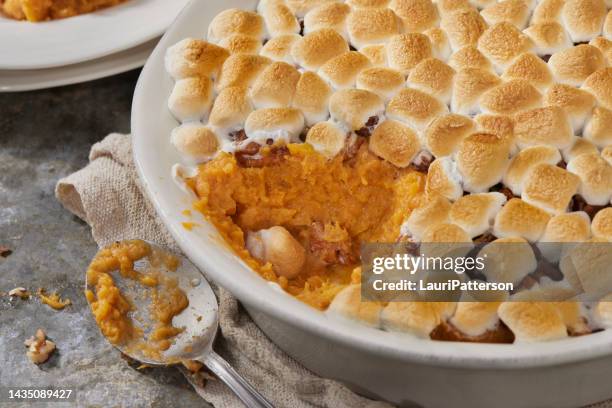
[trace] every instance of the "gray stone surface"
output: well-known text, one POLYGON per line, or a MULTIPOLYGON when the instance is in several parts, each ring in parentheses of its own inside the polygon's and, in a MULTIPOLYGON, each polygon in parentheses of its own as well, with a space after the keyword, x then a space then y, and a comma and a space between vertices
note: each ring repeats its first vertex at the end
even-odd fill
MULTIPOLYGON (((129 132, 131 99, 139 71, 132 72, 85 84, 27 93, 0 94, 0 244, 12 248, 13 253, 5 259, 0 257, 0 307, 0 386, 53 386, 75 389, 77 401, 69 404, 48 404, 53 407, 72 406, 190 407, 206 405, 174 368, 161 368, 139 371, 130 367, 99 333, 83 295, 85 269, 97 248, 90 235, 88 226, 61 207, 54 197, 54 186, 58 179, 85 166, 90 146, 112 131, 129 132), (57 343, 58 350, 49 361, 39 366, 30 363, 26 356, 23 341, 34 333, 38 327, 44 328, 50 338, 57 343), (24 286, 33 292, 42 287, 71 299, 74 304, 58 312, 42 304, 34 295, 30 300, 10 299, 6 292, 17 286, 24 286)), ((0 402, 0 406, 30 406, 30 404, 9 404, 0 402)))

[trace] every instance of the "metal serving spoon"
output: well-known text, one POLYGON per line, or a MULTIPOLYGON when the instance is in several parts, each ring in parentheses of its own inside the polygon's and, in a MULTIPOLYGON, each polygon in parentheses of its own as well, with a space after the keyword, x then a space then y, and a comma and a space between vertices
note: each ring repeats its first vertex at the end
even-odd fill
MULTIPOLYGON (((173 343, 170 348, 162 353, 161 359, 154 359, 138 350, 131 349, 126 345, 116 347, 123 353, 144 364, 152 366, 164 366, 178 363, 182 360, 195 360, 201 362, 226 384, 247 407, 256 407, 275 408, 220 356, 212 348, 219 325, 217 300, 209 284, 198 269, 185 257, 174 254, 180 261, 180 266, 174 271, 169 271, 164 266, 155 268, 159 273, 178 280, 178 285, 188 298, 190 305, 172 319, 172 324, 176 327, 185 327, 184 331, 173 338, 173 343)), ((151 298, 146 292, 152 290, 130 279, 124 278, 117 272, 113 277, 115 284, 126 298, 131 299, 135 309, 129 313, 134 324, 143 330, 143 336, 145 340, 152 327, 149 307, 151 298)), ((147 258, 135 262, 134 269, 143 272, 151 268, 147 258)), ((166 249, 151 242, 145 241, 153 248, 169 253, 166 249)), ((192 383, 196 389, 201 387, 192 383)), ((87 283, 88 289, 94 289, 87 283)))

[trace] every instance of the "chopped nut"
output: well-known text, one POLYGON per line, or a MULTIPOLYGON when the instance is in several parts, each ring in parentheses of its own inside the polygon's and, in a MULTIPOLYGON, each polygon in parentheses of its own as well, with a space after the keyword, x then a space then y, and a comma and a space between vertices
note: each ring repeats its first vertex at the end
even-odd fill
POLYGON ((36 364, 41 364, 48 360, 48 359, 56 347, 55 343, 50 340, 47 340, 45 332, 39 328, 36 332, 35 336, 33 336, 24 341, 24 345, 28 348, 27 355, 30 360, 31 361, 36 364))
POLYGON ((8 295, 12 297, 19 297, 22 299, 28 299, 30 296, 30 292, 25 289, 26 288, 20 287, 16 287, 8 292, 8 295))

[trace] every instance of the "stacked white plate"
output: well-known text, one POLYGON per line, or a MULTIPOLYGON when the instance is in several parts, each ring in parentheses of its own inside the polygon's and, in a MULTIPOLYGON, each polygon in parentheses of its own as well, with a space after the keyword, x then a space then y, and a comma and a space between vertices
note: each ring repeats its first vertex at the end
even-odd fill
POLYGON ((95 12, 64 19, 35 23, 12 20, 0 14, 0 91, 21 91, 45 88, 87 81, 127 71, 142 66, 157 43, 160 37, 189 0, 127 0, 125 3, 95 12))

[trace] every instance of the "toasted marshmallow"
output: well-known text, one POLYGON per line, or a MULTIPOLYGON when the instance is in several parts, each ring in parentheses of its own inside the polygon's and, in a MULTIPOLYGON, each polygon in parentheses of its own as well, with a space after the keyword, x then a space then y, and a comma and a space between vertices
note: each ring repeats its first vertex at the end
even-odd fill
POLYGON ((254 82, 251 92, 252 101, 255 109, 274 107, 282 107, 289 106, 291 102, 298 82, 300 78, 300 74, 295 67, 284 62, 274 62, 267 66, 254 82))
POLYGON ((488 282, 508 282, 517 285, 529 274, 535 271, 537 266, 537 261, 534 253, 530 245, 525 239, 517 237, 497 239, 482 248, 478 253, 478 257, 484 260, 484 268, 483 273, 486 277, 488 282))
POLYGON ((400 168, 407 167, 421 150, 420 142, 417 135, 413 130, 397 121, 387 120, 376 127, 371 136, 369 142, 369 149, 379 157, 400 168))
POLYGON ((509 301, 501 304, 498 310, 499 317, 512 331, 515 336, 515 342, 522 343, 549 341, 565 338, 567 337, 567 329, 559 312, 551 302, 531 302, 509 301))
POLYGON ((256 110, 249 114, 245 123, 245 131, 249 139, 264 144, 269 138, 275 142, 281 140, 287 144, 291 142, 297 142, 304 127, 304 118, 300 110, 289 108, 270 108, 256 110))
POLYGON ((246 241, 246 246, 252 256, 264 262, 269 262, 272 266, 276 274, 288 278, 294 278, 299 274, 306 261, 306 252, 302 245, 283 227, 279 226, 275 226, 268 229, 248 233, 246 241))
POLYGON ((603 27, 603 34, 608 40, 612 40, 612 10, 610 10, 606 16, 603 27))
POLYGON ((443 320, 438 308, 434 302, 414 301, 412 302, 390 302, 383 310, 381 316, 382 327, 388 331, 409 333, 418 337, 427 338, 430 334, 443 320))
POLYGON ((390 7, 401 20, 403 24, 404 32, 422 32, 437 25, 439 18, 437 9, 431 0, 392 0, 390 6, 390 7))
POLYGON ((565 162, 567 163, 579 155, 584 154, 598 153, 598 150, 596 146, 588 140, 583 137, 573 136, 570 145, 562 150, 562 155, 565 162))
POLYGON ((478 337, 486 334, 487 332, 496 330, 500 321, 497 314, 497 310, 501 302, 490 301, 484 302, 463 300, 458 302, 456 310, 450 321, 454 328, 466 335, 472 337, 478 337))
POLYGON ((517 57, 514 61, 506 70, 502 76, 502 79, 506 80, 515 79, 524 79, 543 93, 552 83, 552 75, 546 63, 539 57, 532 53, 525 53, 517 57))
POLYGON ((521 237, 533 242, 537 241, 541 237, 550 218, 549 214, 539 208, 527 203, 522 200, 517 198, 513 198, 505 205, 497 215, 494 222, 493 235, 503 238, 510 237, 521 237))
POLYGON ((491 187, 501 181, 502 176, 506 169, 509 161, 509 146, 503 139, 495 135, 486 133, 474 133, 464 138, 460 145, 456 157, 458 168, 463 179, 463 190, 473 193, 485 192, 491 187))
POLYGON ((415 89, 405 88, 400 91, 389 103, 387 107, 387 117, 407 123, 419 131, 424 129, 435 117, 448 111, 447 106, 442 103, 437 99, 424 92, 415 89))
POLYGON ((388 6, 391 0, 347 0, 347 4, 354 8, 384 8, 388 6))
POLYGON ((220 143, 214 131, 198 122, 189 122, 174 129, 171 134, 171 141, 175 148, 182 154, 186 156, 191 161, 198 163, 208 160, 217 153, 220 143))
POLYGON ((491 26, 484 32, 478 41, 478 47, 479 51, 493 62, 497 71, 501 73, 504 69, 510 65, 515 58, 521 54, 530 50, 533 46, 533 44, 527 35, 524 34, 513 25, 507 22, 502 22, 491 26))
POLYGON ((381 324, 380 317, 383 307, 380 302, 363 301, 361 297, 361 284, 351 284, 342 290, 335 296, 326 312, 327 314, 339 316, 349 320, 356 321, 370 327, 379 328, 381 324))
POLYGON ((491 62, 474 46, 465 46, 465 47, 458 49, 455 53, 451 55, 448 64, 457 71, 470 68, 474 69, 487 70, 491 69, 491 62))
POLYGON ((448 156, 454 153, 458 148, 461 141, 475 130, 475 123, 468 117, 456 114, 448 114, 437 118, 432 121, 425 132, 425 140, 427 147, 432 154, 436 157, 448 156))
POLYGON ((262 48, 260 52, 260 55, 274 61, 279 61, 291 64, 296 64, 291 53, 292 48, 295 43, 303 37, 296 34, 289 34, 276 37, 269 40, 262 48))
POLYGON ((380 44, 378 45, 368 45, 363 47, 359 50, 362 54, 367 56, 370 60, 373 65, 379 67, 387 67, 387 53, 385 45, 380 44))
POLYGON ((589 215, 585 212, 581 211, 556 215, 551 218, 547 225, 543 235, 539 240, 538 247, 541 253, 549 260, 555 263, 559 261, 567 247, 573 243, 581 242, 589 239, 591 232, 589 215))
POLYGON ((455 162, 450 157, 446 156, 434 160, 429 167, 426 181, 425 190, 428 195, 434 194, 438 194, 452 201, 459 199, 463 193, 463 189, 461 183, 461 178, 455 162))
POLYGON ((319 70, 319 75, 336 89, 340 89, 353 88, 358 74, 365 69, 371 66, 370 60, 364 55, 355 51, 349 51, 349 52, 342 54, 327 61, 319 70))
POLYGON ((572 198, 577 191, 581 180, 575 175, 555 165, 542 163, 535 166, 529 174, 528 179, 523 189, 522 199, 526 202, 543 209, 552 214, 560 214, 565 212, 572 198))
POLYGON ((463 47, 476 45, 479 39, 486 29, 487 25, 483 18, 475 9, 460 9, 444 15, 443 14, 440 27, 447 33, 453 51, 456 51, 463 47))
POLYGON ((303 112, 307 126, 311 126, 318 122, 326 120, 329 116, 328 104, 332 91, 330 86, 321 78, 316 74, 312 72, 304 72, 298 81, 293 99, 293 107, 299 109, 303 112))
POLYGON ((612 242, 612 207, 608 207, 601 210, 597 213, 593 219, 592 226, 593 237, 604 239, 608 241, 612 242))
POLYGON ((268 37, 275 37, 280 35, 293 34, 299 33, 301 28, 295 16, 285 4, 279 3, 268 5, 265 9, 260 12, 264 20, 268 37))
MULTIPOLYGON (((610 273, 610 265, 612 262, 612 251, 610 251, 610 243, 604 239, 594 237, 586 241, 573 246, 566 257, 574 268, 575 275, 573 279, 578 282, 579 288, 582 288, 584 294, 588 295, 589 299, 596 299, 605 295, 609 294, 612 287, 612 276, 610 273)), ((562 263, 566 259, 562 259, 562 263)))
POLYGON ((223 11, 214 18, 210 24, 208 30, 208 40, 212 42, 217 43, 225 38, 235 34, 241 34, 257 38, 262 38, 264 33, 264 23, 262 17, 255 12, 242 10, 236 8, 232 8, 223 11))
POLYGON ((354 9, 349 15, 347 21, 347 25, 350 42, 355 48, 360 48, 366 45, 373 44, 379 44, 387 42, 392 37, 400 32, 400 23, 398 17, 391 9, 385 8, 364 8, 360 9, 354 9))
POLYGON ((597 304, 594 311, 594 314, 598 324, 605 328, 612 328, 612 294, 609 294, 601 299, 597 304))
POLYGON ((317 30, 305 35, 304 37, 295 42, 291 50, 291 55, 298 64, 304 68, 310 70, 316 70, 333 57, 337 56, 349 51, 349 47, 347 43, 341 35, 332 29, 325 28, 317 30))
POLYGON ((347 89, 338 91, 332 95, 329 101, 329 108, 332 119, 340 124, 345 128, 350 131, 361 129, 368 121, 372 117, 381 115, 384 110, 384 104, 381 98, 369 91, 358 89, 347 89))
POLYGON ((247 88, 239 87, 229 87, 222 90, 215 99, 213 105, 209 118, 209 124, 217 128, 232 130, 239 130, 243 128, 246 119, 253 109, 252 105, 248 96, 248 92, 247 88))
MULTIPOLYGON (((422 242, 429 243, 453 243, 451 244, 467 243, 472 244, 472 240, 462 228, 452 223, 443 223, 431 227, 426 230, 422 238, 422 242)), ((429 246, 426 252, 436 252, 439 250, 445 251, 449 248, 445 246, 429 246)), ((467 245, 460 249, 456 248, 462 252, 469 248, 471 249, 472 245, 467 245)))
POLYGON ((207 42, 203 40, 187 38, 168 48, 165 55, 165 67, 168 73, 176 80, 188 77, 197 76, 210 76, 215 77, 218 73, 223 63, 229 57, 229 52, 223 48, 207 42))
POLYGON ((332 158, 343 150, 348 135, 336 125, 329 121, 324 122, 319 122, 310 128, 306 137, 306 142, 312 145, 314 149, 328 158, 332 158))
POLYGON ((503 115, 480 114, 475 117, 475 121, 477 125, 477 130, 482 132, 494 134, 506 141, 510 149, 510 154, 515 155, 517 150, 514 132, 514 121, 511 116, 503 115))
POLYGON ((455 74, 455 70, 440 60, 434 58, 430 58, 422 61, 413 68, 410 72, 407 83, 408 86, 425 92, 439 99, 446 104, 450 103, 453 82, 453 78, 455 74))
POLYGON ((523 31, 531 40, 534 44, 534 52, 540 56, 551 55, 571 47, 572 44, 562 25, 555 21, 545 21, 539 22, 530 26, 523 31))
POLYGON ((223 64, 219 77, 215 84, 218 91, 224 90, 224 88, 237 86, 248 87, 252 84, 259 75, 271 62, 268 58, 256 55, 236 54, 230 56, 223 64))
POLYGON ((605 66, 605 60, 600 50, 593 46, 585 44, 583 44, 554 53, 548 62, 548 64, 557 82, 566 83, 574 86, 578 86, 591 74, 597 70, 605 66))
POLYGON ((507 22, 514 25, 519 29, 523 29, 526 25, 528 20, 530 11, 527 2, 524 0, 502 0, 502 1, 489 5, 480 12, 482 16, 488 25, 493 25, 502 22, 507 22))
POLYGON ((241 34, 235 34, 221 40, 219 43, 220 46, 225 48, 232 54, 258 54, 261 48, 261 42, 259 39, 241 34))
POLYGON ((612 144, 612 111, 605 108, 595 107, 591 116, 586 123, 583 134, 584 138, 592 142, 597 146, 602 148, 612 144))
POLYGON ((451 222, 461 227, 472 238, 476 237, 485 233, 491 229, 495 217, 507 200, 503 193, 494 192, 487 193, 471 194, 460 197, 451 207, 449 216, 451 222))
POLYGON ((612 145, 609 145, 602 150, 601 153, 602 158, 607 161, 611 166, 612 164, 612 145))
POLYGON ((597 99, 600 105, 608 109, 612 110, 612 67, 607 67, 596 71, 586 78, 582 86, 583 89, 594 95, 597 99))
POLYGON ((603 23, 606 16, 606 5, 604 0, 566 0, 561 13, 562 20, 573 42, 581 42, 588 41, 601 33, 603 23))
POLYGON ((515 156, 511 160, 507 171, 503 177, 503 181, 504 185, 511 189, 514 195, 521 196, 525 184, 532 169, 539 164, 545 163, 546 164, 555 165, 561 161, 561 156, 557 148, 549 145, 536 146, 528 147, 522 150, 515 156))
POLYGON ((307 34, 317 30, 326 28, 335 30, 348 40, 348 34, 345 23, 350 12, 350 7, 344 3, 331 2, 319 6, 309 11, 304 18, 304 33, 307 34))
POLYGON ((360 89, 364 89, 377 94, 385 101, 389 101, 405 84, 404 76, 398 71, 389 68, 379 67, 374 67, 363 70, 359 73, 356 80, 356 86, 360 89))
POLYGON ((535 87, 528 82, 522 79, 513 79, 509 81, 492 88, 483 94, 480 100, 481 107, 486 112, 508 115, 525 110, 534 108, 541 105, 542 100, 542 96, 535 87))
POLYGON ((589 42, 589 44, 597 48, 601 51, 608 66, 612 64, 612 40, 607 39, 603 37, 596 37, 589 42))
POLYGON ((544 105, 549 106, 558 106, 564 109, 569 116, 574 132, 579 133, 583 127, 586 119, 591 112, 597 101, 590 93, 565 84, 553 84, 548 90, 544 97, 544 105))
POLYGON ((303 18, 307 13, 315 8, 325 4, 335 2, 338 0, 285 0, 285 2, 294 14, 299 18, 303 18))
POLYGON ((578 191, 589 205, 605 205, 609 203, 612 196, 612 166, 608 163, 596 153, 590 154, 583 154, 576 157, 568 163, 567 170, 577 175, 581 181, 578 191))
POLYGON ((432 48, 431 43, 426 35, 417 33, 407 33, 392 37, 387 45, 387 55, 389 66, 394 69, 406 74, 420 62, 432 56, 432 48))
POLYGON ((418 241, 425 233, 427 229, 448 222, 451 205, 447 199, 438 195, 427 195, 422 205, 412 211, 407 219, 402 226, 402 234, 411 237, 418 241))
POLYGON ((516 136, 519 147, 523 148, 536 145, 550 145, 560 149, 568 147, 572 141, 573 131, 567 115, 562 108, 555 106, 543 107, 520 112, 515 115, 515 123, 514 132, 516 136))
POLYGON ((565 0, 540 0, 537 4, 534 10, 531 22, 532 25, 537 24, 544 22, 555 22, 561 19, 561 13, 565 0))
POLYGON ((454 82, 451 103, 451 110, 455 113, 467 115, 478 113, 480 109, 480 99, 484 93, 498 85, 501 81, 497 75, 489 71, 476 68, 466 68, 457 72, 454 78, 454 82))
POLYGON ((212 81, 207 77, 190 77, 177 80, 168 100, 168 107, 177 120, 183 122, 193 120, 199 120, 207 117, 211 107, 213 95, 212 88, 212 81))
POLYGON ((452 52, 448 38, 445 32, 441 28, 437 27, 433 27, 423 32, 429 39, 432 45, 432 54, 434 57, 444 61, 447 61, 450 56, 452 52))

